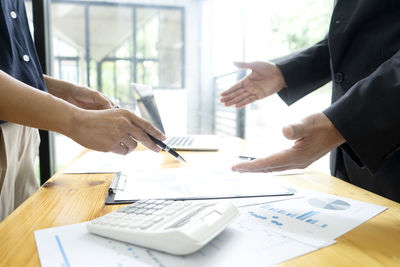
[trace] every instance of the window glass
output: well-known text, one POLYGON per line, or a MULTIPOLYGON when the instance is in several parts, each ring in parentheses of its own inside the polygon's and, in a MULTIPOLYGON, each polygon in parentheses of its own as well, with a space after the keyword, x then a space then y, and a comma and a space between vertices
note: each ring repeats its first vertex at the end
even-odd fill
MULTIPOLYGON (((184 1, 175 5, 170 3, 164 4, 159 4, 152 1, 89 1, 51 0, 50 4, 52 42, 51 53, 51 60, 52 75, 58 78, 86 86, 99 91, 103 93, 121 107, 133 110, 136 108, 130 83, 135 82, 150 84, 156 90, 164 90, 183 89, 184 84, 183 59, 183 41, 182 29, 183 25, 182 16, 184 1)), ((71 140, 59 134, 54 134, 56 170, 63 166, 82 148, 71 140)), ((185 124, 185 118, 181 117, 181 125, 185 124)), ((174 98, 174 93, 166 95, 174 98)))

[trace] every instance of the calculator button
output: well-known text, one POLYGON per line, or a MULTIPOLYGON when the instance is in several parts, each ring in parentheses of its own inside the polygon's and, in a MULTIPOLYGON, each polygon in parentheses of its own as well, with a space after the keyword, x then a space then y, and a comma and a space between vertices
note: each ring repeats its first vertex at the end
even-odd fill
POLYGON ((133 214, 129 216, 129 220, 132 221, 138 220, 142 220, 148 216, 141 214, 133 214))
POLYGON ((156 217, 152 218, 152 221, 155 223, 157 223, 165 219, 164 218, 163 216, 154 216, 156 217))
POLYGON ((127 214, 136 214, 136 213, 138 209, 136 208, 132 209, 130 209, 125 212, 127 214))
POLYGON ((147 229, 153 225, 155 223, 152 221, 145 221, 144 223, 140 225, 140 229, 144 229, 143 230, 147 229))
POLYGON ((135 214, 141 214, 145 212, 147 210, 143 208, 142 208, 137 210, 136 209, 135 214))
POLYGON ((153 214, 155 210, 151 209, 147 209, 149 210, 146 210, 142 213, 145 215, 152 215, 153 214))

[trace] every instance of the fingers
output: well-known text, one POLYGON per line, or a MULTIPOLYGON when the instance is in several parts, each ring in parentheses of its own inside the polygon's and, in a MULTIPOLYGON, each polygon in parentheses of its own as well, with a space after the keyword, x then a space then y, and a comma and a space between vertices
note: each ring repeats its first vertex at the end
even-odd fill
POLYGON ((134 113, 124 109, 119 109, 118 107, 114 107, 113 111, 118 117, 118 131, 121 136, 116 138, 120 145, 112 151, 121 154, 126 154, 134 150, 137 146, 137 142, 141 143, 151 150, 155 152, 160 152, 161 148, 150 139, 148 135, 149 134, 160 140, 164 140, 166 139, 165 135, 155 128, 152 124, 145 120, 136 116, 134 113))
POLYGON ((244 69, 253 69, 254 65, 254 63, 252 62, 233 62, 234 65, 239 68, 244 69))
POLYGON ((231 94, 235 94, 236 91, 242 88, 243 88, 243 80, 242 80, 238 82, 237 83, 227 90, 221 93, 222 98, 221 101, 225 102, 222 100, 226 99, 230 99, 231 98, 227 96, 231 96, 231 94), (226 98, 227 97, 229 98, 226 98))
POLYGON ((241 108, 257 100, 257 97, 253 95, 249 96, 248 98, 244 99, 241 101, 237 103, 236 104, 236 108, 241 108))
MULTIPOLYGON (((233 97, 225 98, 223 97, 228 96, 240 89, 243 88, 243 80, 240 81, 227 90, 221 93, 222 98, 221 101, 224 102, 228 101, 233 97)), ((238 67, 239 68, 244 68, 251 69, 251 71, 254 67, 254 63, 240 62, 234 62, 234 65, 238 67)))
MULTIPOLYGON (((158 139, 162 141, 166 140, 166 136, 160 131, 156 128, 149 122, 137 116, 132 112, 131 113, 131 122, 141 128, 144 132, 149 134, 158 139)), ((146 134, 146 136, 149 141, 150 139, 146 134)))
POLYGON ((285 137, 290 140, 296 140, 304 137, 307 136, 308 132, 308 128, 306 127, 305 123, 298 123, 294 124, 286 126, 283 127, 282 132, 285 137))
POLYGON ((91 106, 87 106, 86 108, 91 109, 99 109, 97 110, 105 109, 109 109, 115 106, 115 104, 107 97, 101 93, 92 89, 88 88, 85 88, 88 90, 85 90, 89 93, 89 97, 91 104, 92 102, 91 106))
POLYGON ((123 151, 127 154, 131 152, 136 149, 137 145, 137 144, 136 140, 129 135, 127 135, 120 141, 126 146, 124 147, 126 151, 123 151))
POLYGON ((99 94, 99 95, 97 99, 97 101, 101 107, 99 108, 104 109, 109 109, 114 107, 115 105, 109 98, 104 95, 100 93, 99 94))
POLYGON ((140 128, 135 125, 130 125, 129 129, 126 131, 128 131, 128 135, 130 138, 131 139, 136 142, 137 141, 141 143, 145 146, 151 150, 155 152, 160 152, 161 150, 161 148, 152 141, 149 137, 146 132, 142 131, 144 130, 140 128))
POLYGON ((238 103, 252 95, 243 89, 240 89, 221 99, 221 101, 225 103, 226 106, 229 106, 238 103))
POLYGON ((130 149, 124 142, 119 142, 119 146, 117 146, 117 148, 112 151, 115 152, 115 153, 125 155, 131 152, 134 149, 130 149))
POLYGON ((297 156, 290 148, 289 150, 285 150, 265 158, 258 159, 251 161, 238 163, 232 167, 232 171, 245 172, 267 172, 280 171, 290 169, 303 168, 306 166, 297 160, 297 156))

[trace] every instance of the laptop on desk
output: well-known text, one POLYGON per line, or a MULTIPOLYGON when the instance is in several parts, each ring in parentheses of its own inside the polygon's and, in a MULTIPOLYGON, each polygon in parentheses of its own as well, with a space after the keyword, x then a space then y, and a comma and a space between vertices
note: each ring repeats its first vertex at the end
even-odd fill
MULTIPOLYGON (((142 117, 150 122, 161 131, 165 134, 164 127, 161 118, 153 93, 151 86, 142 84, 132 83, 131 86, 134 91, 135 98, 138 104, 139 111, 142 117)), ((168 146, 176 150, 197 151, 215 151, 219 150, 220 137, 216 135, 181 135, 179 136, 173 136, 169 137, 165 142, 168 146)))

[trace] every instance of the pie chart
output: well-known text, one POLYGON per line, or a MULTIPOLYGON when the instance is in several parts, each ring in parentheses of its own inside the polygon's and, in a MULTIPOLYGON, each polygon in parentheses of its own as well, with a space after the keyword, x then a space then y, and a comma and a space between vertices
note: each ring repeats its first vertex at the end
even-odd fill
POLYGON ((345 210, 349 208, 350 208, 351 205, 348 203, 344 201, 336 199, 324 198, 312 198, 308 200, 308 203, 313 206, 318 208, 332 210, 345 210))

